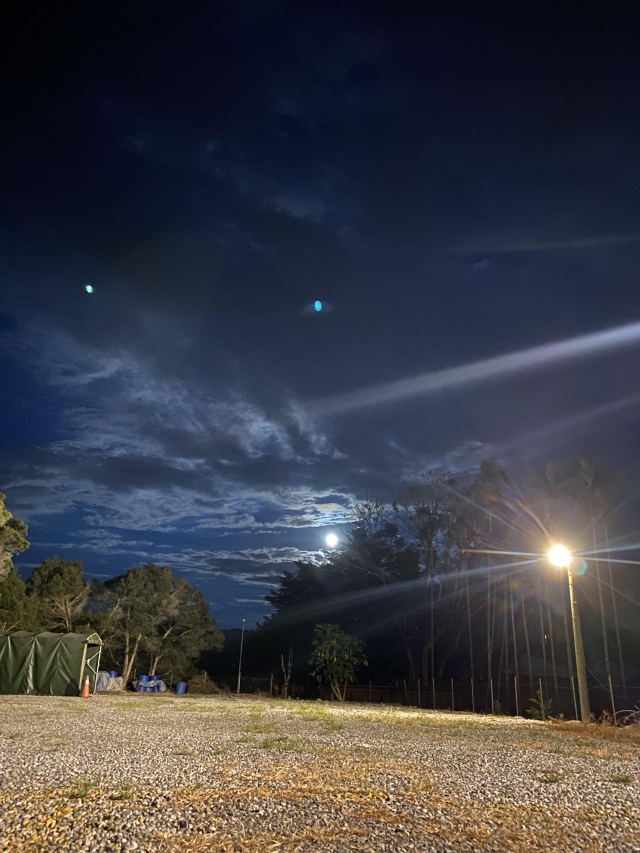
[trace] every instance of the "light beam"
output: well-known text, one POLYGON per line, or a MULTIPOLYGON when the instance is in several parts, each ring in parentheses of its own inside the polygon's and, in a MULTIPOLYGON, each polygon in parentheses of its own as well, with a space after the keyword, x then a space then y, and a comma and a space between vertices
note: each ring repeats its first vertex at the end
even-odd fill
POLYGON ((397 401, 416 396, 510 376, 517 373, 550 367, 555 364, 592 356, 598 353, 640 344, 640 323, 636 322, 602 331, 580 336, 478 361, 468 364, 432 372, 314 401, 309 404, 311 411, 317 415, 330 415, 368 406, 397 401))

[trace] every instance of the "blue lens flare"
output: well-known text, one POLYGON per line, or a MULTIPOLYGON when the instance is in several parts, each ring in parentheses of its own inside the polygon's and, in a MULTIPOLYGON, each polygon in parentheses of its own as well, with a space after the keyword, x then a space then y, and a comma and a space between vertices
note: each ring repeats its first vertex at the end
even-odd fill
MULTIPOLYGON (((572 573, 576 575, 580 576, 585 574, 587 570, 587 563, 583 558, 576 569, 572 568, 572 573)), ((576 561, 577 563, 580 558, 577 558, 576 561)))
POLYGON ((90 294, 93 292, 93 288, 90 284, 86 284, 85 287, 86 292, 90 294))
POLYGON ((323 308, 323 304, 321 300, 316 300, 314 303, 314 310, 317 312, 321 312, 323 308))

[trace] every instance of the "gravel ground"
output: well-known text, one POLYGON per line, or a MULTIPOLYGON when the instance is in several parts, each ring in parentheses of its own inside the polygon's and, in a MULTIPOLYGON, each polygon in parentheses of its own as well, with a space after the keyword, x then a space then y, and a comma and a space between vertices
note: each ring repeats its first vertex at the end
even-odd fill
POLYGON ((119 851, 254 853, 265 851, 495 851, 640 851, 640 733, 567 725, 563 727, 520 719, 438 713, 388 707, 252 699, 107 695, 84 700, 43 697, 0 697, 0 851, 119 851))

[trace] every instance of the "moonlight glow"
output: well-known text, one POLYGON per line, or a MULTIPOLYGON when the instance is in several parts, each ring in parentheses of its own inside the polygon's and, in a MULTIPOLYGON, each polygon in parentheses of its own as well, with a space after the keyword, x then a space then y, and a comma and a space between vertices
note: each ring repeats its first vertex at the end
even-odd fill
POLYGON ((339 542, 337 534, 331 533, 327 535, 325 540, 328 547, 331 548, 335 548, 339 542))

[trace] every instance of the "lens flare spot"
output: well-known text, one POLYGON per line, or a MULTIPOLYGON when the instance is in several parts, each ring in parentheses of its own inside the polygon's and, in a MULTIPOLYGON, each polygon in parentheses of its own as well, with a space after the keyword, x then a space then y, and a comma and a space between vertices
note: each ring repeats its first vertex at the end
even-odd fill
POLYGON ((85 287, 85 291, 90 294, 93 293, 93 286, 89 284, 86 284, 85 287))
POLYGON ((317 313, 322 312, 323 306, 323 305, 322 301, 318 300, 317 299, 314 303, 314 309, 317 313))

